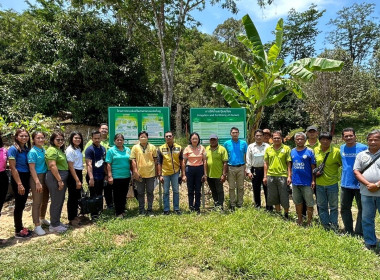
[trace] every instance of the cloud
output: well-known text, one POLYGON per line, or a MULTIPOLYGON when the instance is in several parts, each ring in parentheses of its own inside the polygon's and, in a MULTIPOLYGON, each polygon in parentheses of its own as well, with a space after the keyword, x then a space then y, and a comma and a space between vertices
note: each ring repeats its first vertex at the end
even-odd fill
POLYGON ((249 14, 258 20, 265 21, 270 21, 281 17, 285 18, 287 15, 289 10, 292 8, 299 12, 305 11, 309 6, 313 3, 317 5, 320 10, 327 5, 336 4, 336 0, 274 0, 272 4, 263 9, 260 8, 257 3, 257 0, 241 0, 236 3, 241 13, 245 14, 249 14))

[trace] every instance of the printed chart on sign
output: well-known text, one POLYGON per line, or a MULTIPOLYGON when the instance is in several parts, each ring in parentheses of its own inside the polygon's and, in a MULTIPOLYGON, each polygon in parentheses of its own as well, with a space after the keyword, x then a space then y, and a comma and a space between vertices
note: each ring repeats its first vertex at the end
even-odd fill
MULTIPOLYGON (((164 144, 164 132, 170 130, 169 109, 168 107, 108 107, 110 139, 113 139, 115 134, 120 133, 124 136, 125 140, 124 141, 125 145, 130 146, 138 143, 138 133, 145 130, 149 136, 149 142, 155 145, 164 144)), ((111 140, 109 144, 114 143, 111 140)))
POLYGON ((233 127, 237 127, 240 132, 239 138, 245 139, 246 135, 246 114, 245 109, 233 108, 190 108, 190 128, 191 132, 197 132, 200 136, 202 144, 205 144, 209 143, 209 136, 212 134, 217 134, 219 139, 219 143, 223 143, 231 138, 230 133, 230 129, 233 127))

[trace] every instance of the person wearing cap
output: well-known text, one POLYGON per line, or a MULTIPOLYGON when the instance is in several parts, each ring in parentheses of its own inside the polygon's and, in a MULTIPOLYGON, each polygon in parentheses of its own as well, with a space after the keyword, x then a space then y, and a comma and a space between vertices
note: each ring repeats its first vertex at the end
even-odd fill
POLYGON ((307 140, 305 144, 306 147, 310 148, 314 151, 316 147, 317 147, 321 144, 320 143, 318 139, 318 129, 316 126, 312 125, 312 126, 307 127, 306 132, 307 140))
POLYGON ((218 137, 215 133, 209 136, 210 145, 206 147, 207 169, 207 181, 213 197, 215 207, 217 208, 220 207, 223 211, 224 197, 224 193, 223 184, 227 177, 227 170, 228 154, 226 149, 218 143, 218 137))
POLYGON ((332 134, 325 132, 319 135, 320 146, 315 148, 314 153, 315 151, 316 166, 319 167, 324 161, 324 166, 322 174, 317 174, 316 183, 317 204, 319 208, 319 216, 322 226, 328 229, 338 230, 338 195, 339 191, 338 187, 339 175, 339 169, 342 164, 342 161, 339 148, 334 147, 331 145, 332 139, 332 134))
MULTIPOLYGON (((264 138, 263 129, 258 129, 254 132, 255 142, 248 146, 246 157, 246 171, 247 175, 252 181, 253 197, 256 209, 261 207, 261 185, 263 180, 264 174, 264 157, 265 151, 270 145, 267 143, 263 142, 264 138)), ((267 203, 267 186, 263 185, 264 192, 266 203, 266 209, 271 211, 271 207, 267 203)))
MULTIPOLYGON (((316 126, 312 125, 313 126, 308 126, 306 130, 307 142, 306 140, 305 146, 313 150, 314 153, 315 148, 320 146, 320 143, 318 139, 319 133, 318 134, 318 129, 316 126)), ((303 208, 302 212, 303 216, 306 216, 307 215, 306 211, 307 207, 306 202, 307 201, 303 200, 303 208)), ((316 192, 316 188, 314 188, 313 191, 315 195, 316 196, 317 196, 316 192)), ((317 204, 317 209, 319 215, 319 208, 317 204)))
POLYGON ((239 129, 236 127, 231 127, 230 134, 232 139, 225 142, 224 145, 228 153, 228 173, 227 178, 229 186, 230 206, 232 211, 234 211, 236 206, 239 208, 243 206, 244 188, 245 166, 245 155, 247 151, 248 146, 246 141, 239 139, 239 129))
POLYGON ((269 144, 273 144, 272 135, 271 131, 269 130, 271 129, 266 128, 264 129, 263 130, 263 142, 269 144))

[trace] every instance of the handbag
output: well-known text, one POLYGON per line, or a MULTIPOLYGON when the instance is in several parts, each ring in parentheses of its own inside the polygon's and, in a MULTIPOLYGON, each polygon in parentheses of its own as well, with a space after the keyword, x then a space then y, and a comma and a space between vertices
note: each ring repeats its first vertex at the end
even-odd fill
POLYGON ((325 156, 323 162, 317 167, 313 169, 313 174, 317 177, 319 177, 323 175, 324 171, 325 163, 330 152, 328 152, 325 156))
POLYGON ((96 214, 102 211, 103 209, 103 197, 102 195, 94 197, 90 197, 89 192, 84 193, 83 191, 82 193, 82 197, 78 200, 78 204, 80 211, 81 215, 88 214, 96 214))

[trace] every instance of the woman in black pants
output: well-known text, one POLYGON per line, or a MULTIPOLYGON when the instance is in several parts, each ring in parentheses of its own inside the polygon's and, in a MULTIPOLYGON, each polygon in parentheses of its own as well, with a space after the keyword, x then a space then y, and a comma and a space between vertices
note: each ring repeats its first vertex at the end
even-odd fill
POLYGON ((83 180, 82 172, 84 167, 83 164, 83 157, 82 153, 83 149, 83 137, 81 133, 75 131, 70 134, 69 139, 69 146, 66 150, 66 154, 69 170, 69 174, 67 183, 68 193, 67 209, 68 215, 69 224, 73 226, 77 226, 82 225, 78 216, 78 200, 80 199, 83 180))
POLYGON ((15 229, 15 238, 26 238, 31 236, 32 231, 28 230, 29 229, 23 227, 22 217, 25 206, 29 192, 30 188, 30 174, 27 156, 31 145, 30 140, 30 136, 28 132, 24 129, 17 129, 15 135, 14 144, 9 148, 8 153, 9 165, 11 170, 12 176, 11 181, 13 190, 15 197, 14 219, 15 229))

